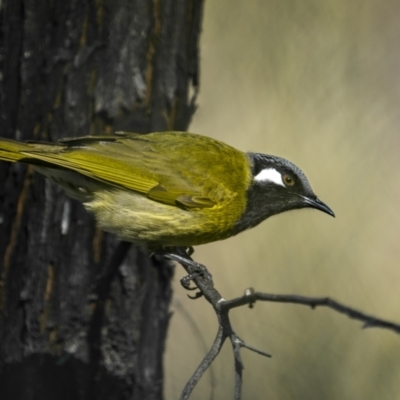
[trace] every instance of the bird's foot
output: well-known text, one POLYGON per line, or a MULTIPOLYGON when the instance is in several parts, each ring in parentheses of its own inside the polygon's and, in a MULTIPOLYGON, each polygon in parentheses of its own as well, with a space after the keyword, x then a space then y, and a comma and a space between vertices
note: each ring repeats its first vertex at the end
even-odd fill
MULTIPOLYGON (((196 290, 198 286, 192 287, 191 282, 197 278, 201 277, 207 280, 212 281, 212 276, 204 265, 196 262, 190 257, 194 251, 192 247, 186 248, 177 248, 170 252, 166 251, 162 252, 163 257, 178 262, 182 265, 188 270, 189 274, 180 280, 182 286, 187 290, 196 290)), ((194 296, 188 296, 191 298, 197 298, 202 296, 201 291, 194 296)))

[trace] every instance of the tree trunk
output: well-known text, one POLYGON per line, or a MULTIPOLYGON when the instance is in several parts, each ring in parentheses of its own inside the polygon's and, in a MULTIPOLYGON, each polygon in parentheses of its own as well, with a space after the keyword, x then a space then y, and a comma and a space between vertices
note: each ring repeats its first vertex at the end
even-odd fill
MULTIPOLYGON (((151 259, 145 250, 121 244, 111 235, 102 232, 80 204, 68 198, 60 188, 24 165, 0 163, 0 396, 1 400, 46 399, 162 399, 162 357, 168 325, 172 267, 164 261, 151 259)), ((195 107, 189 91, 196 93, 198 86, 198 45, 202 11, 202 0, 0 0, 0 136, 13 139, 53 141, 65 137, 110 133, 119 130, 142 132, 169 130, 186 130, 195 107)))

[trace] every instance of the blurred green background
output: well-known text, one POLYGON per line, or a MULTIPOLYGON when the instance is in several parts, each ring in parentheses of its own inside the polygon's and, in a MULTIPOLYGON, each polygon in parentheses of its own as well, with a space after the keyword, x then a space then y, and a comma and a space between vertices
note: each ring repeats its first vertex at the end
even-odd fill
MULTIPOLYGON (((198 100, 199 107, 189 130, 223 140, 239 149, 280 155, 296 163, 307 175, 317 195, 336 212, 336 219, 315 211, 297 211, 274 217, 252 230, 222 242, 197 247, 194 259, 207 265, 213 274, 216 286, 225 298, 237 297, 250 285, 259 291, 316 296, 330 296, 349 305, 384 318, 400 322, 400 243, 399 239, 400 221, 400 135, 400 1, 361 0, 285 0, 214 0, 206 2, 201 47, 201 93, 198 100)), ((243 399, 352 399, 400 399, 400 337, 391 332, 375 329, 361 330, 361 324, 328 310, 258 302, 254 310, 243 308, 230 313, 236 332, 249 344, 273 354, 272 360, 242 350, 245 366, 243 399)), ((206 352, 216 333, 216 318, 205 299, 190 301, 179 284, 184 269, 177 267, 175 297, 165 362, 167 400, 177 399, 184 385, 206 352)), ((212 369, 204 377, 191 399, 233 399, 234 374, 231 347, 228 341, 212 369)))

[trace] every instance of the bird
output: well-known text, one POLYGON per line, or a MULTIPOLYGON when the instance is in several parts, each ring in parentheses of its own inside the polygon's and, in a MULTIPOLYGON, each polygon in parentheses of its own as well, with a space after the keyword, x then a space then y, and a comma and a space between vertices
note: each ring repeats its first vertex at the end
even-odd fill
POLYGON ((187 132, 157 132, 146 134, 118 132, 109 135, 101 135, 62 139, 55 143, 37 142, 21 142, 0 138, 0 160, 32 164, 37 171, 61 186, 68 196, 81 202, 87 210, 93 214, 102 228, 117 235, 120 239, 155 249, 181 246, 190 247, 225 239, 256 226, 269 217, 294 209, 313 208, 335 217, 334 212, 315 195, 304 173, 293 163, 283 158, 266 154, 240 151, 222 142, 209 137, 187 132))

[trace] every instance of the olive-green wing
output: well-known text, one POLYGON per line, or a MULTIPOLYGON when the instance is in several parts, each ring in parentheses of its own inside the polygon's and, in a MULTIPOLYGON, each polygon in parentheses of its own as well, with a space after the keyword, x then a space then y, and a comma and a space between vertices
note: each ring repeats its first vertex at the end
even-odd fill
POLYGON ((32 150, 22 152, 27 156, 68 169, 107 183, 145 194, 153 200, 172 205, 180 204, 185 207, 194 208, 212 207, 217 203, 225 200, 234 195, 235 189, 232 185, 221 184, 221 173, 226 173, 221 166, 221 149, 230 156, 228 161, 236 156, 232 152, 242 153, 226 145, 203 136, 177 132, 147 134, 145 135, 126 133, 108 136, 97 136, 63 140, 57 146, 45 145, 32 146, 32 150), (217 176, 207 176, 210 168, 217 172, 217 176))
POLYGON ((75 171, 89 177, 117 186, 128 188, 142 193, 146 193, 158 184, 157 178, 142 172, 140 165, 136 165, 129 155, 124 152, 124 147, 118 142, 118 138, 114 136, 103 136, 83 137, 76 139, 65 139, 60 141, 62 146, 49 146, 43 149, 41 145, 35 146, 31 151, 23 151, 28 156, 33 157, 44 162, 75 171), (121 151, 120 155, 117 150, 121 151))

